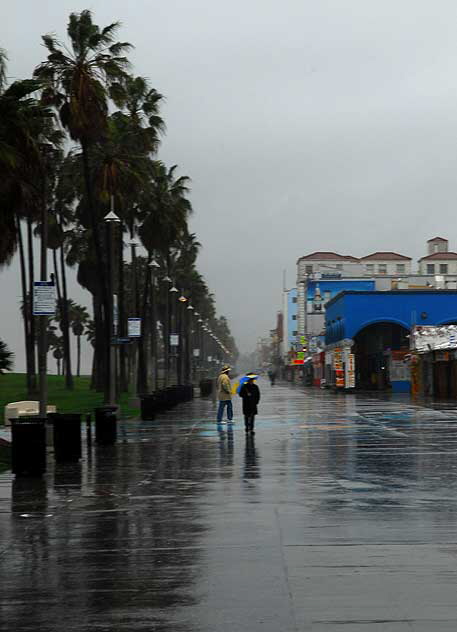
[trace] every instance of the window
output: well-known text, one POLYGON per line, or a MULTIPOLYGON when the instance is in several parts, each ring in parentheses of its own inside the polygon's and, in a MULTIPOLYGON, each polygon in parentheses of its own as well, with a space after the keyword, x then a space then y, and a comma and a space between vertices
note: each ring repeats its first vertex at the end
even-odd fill
POLYGON ((331 298, 331 291, 324 291, 324 301, 326 302, 330 300, 331 298))
POLYGON ((336 264, 336 266, 335 266, 337 270, 343 270, 343 265, 341 264, 336 264))
POLYGON ((367 263, 366 268, 367 273, 374 274, 374 264, 368 264, 367 263))
POLYGON ((311 265, 306 265, 305 268, 305 273, 308 274, 312 274, 313 272, 313 266, 311 265))
POLYGON ((378 267, 378 274, 387 274, 387 264, 379 264, 378 267))
POLYGON ((297 320, 297 315, 292 315, 292 320, 297 320))
POLYGON ((295 338, 298 334, 298 331, 293 331, 292 334, 295 338))
POLYGON ((292 303, 297 303, 297 297, 293 297, 292 299, 292 303))
POLYGON ((434 274, 435 272, 435 265, 433 264, 427 264, 426 269, 427 274, 434 274))
POLYGON ((402 274, 405 273, 405 264, 396 264, 396 271, 398 274, 402 274))
POLYGON ((440 264, 439 267, 440 274, 448 274, 448 265, 446 264, 440 264))

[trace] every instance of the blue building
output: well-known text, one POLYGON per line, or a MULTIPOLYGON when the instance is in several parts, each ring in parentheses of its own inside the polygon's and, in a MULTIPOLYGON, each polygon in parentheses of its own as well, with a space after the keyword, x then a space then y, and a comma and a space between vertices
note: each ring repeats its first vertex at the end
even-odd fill
POLYGON ((389 388, 396 392, 410 391, 410 376, 407 361, 409 354, 409 335, 413 325, 435 325, 457 323, 457 290, 399 290, 395 291, 344 291, 328 302, 326 306, 326 367, 327 381, 335 385, 348 387, 355 386, 362 388, 382 390, 389 388))
POLYGON ((283 304, 282 309, 284 318, 283 323, 284 330, 283 335, 283 344, 282 353, 285 361, 286 360, 287 354, 291 349, 295 349, 295 346, 298 341, 297 338, 298 334, 297 325, 298 314, 297 295, 297 288, 291 288, 293 289, 283 291, 283 304))
POLYGON ((298 332, 297 327, 298 310, 297 303, 297 289, 293 288, 286 292, 287 298, 286 327, 287 330, 285 336, 287 343, 287 351, 295 347, 296 340, 298 332))
POLYGON ((305 295, 304 300, 303 319, 298 318, 303 324, 302 330, 299 329, 300 333, 304 333, 308 339, 321 335, 325 328, 325 307, 328 302, 343 291, 371 291, 375 290, 375 279, 335 278, 320 278, 318 279, 308 279, 304 285, 304 291, 305 295))

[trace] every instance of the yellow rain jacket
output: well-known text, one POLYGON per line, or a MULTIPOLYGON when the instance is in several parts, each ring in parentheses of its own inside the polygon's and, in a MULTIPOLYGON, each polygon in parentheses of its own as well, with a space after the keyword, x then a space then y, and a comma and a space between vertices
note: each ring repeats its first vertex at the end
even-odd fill
POLYGON ((219 401, 224 401, 231 400, 231 384, 230 379, 226 373, 221 373, 218 378, 217 383, 217 396, 219 401))

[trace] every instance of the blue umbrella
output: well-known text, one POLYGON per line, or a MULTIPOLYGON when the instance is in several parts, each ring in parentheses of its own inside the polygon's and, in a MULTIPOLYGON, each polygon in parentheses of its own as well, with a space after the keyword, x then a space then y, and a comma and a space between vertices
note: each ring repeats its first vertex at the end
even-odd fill
POLYGON ((240 379, 238 389, 237 387, 237 392, 239 395, 239 392, 244 383, 248 382, 251 379, 257 379, 258 377, 259 376, 253 373, 248 373, 240 379))

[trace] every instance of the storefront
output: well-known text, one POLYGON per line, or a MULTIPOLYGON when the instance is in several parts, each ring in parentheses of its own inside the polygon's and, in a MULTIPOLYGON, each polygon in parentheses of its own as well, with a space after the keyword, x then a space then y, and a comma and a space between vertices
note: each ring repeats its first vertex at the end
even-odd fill
MULTIPOLYGON (((453 290, 396 290, 392 291, 344 291, 326 304, 326 351, 325 368, 327 384, 340 388, 351 388, 351 383, 359 389, 400 392, 411 391, 412 363, 410 344, 410 334, 418 321, 425 327, 457 322, 457 292, 453 290)), ((432 390, 451 398, 457 387, 457 368, 453 366, 454 354, 420 358, 416 361, 418 365, 414 370, 414 388, 430 390, 430 382, 434 382, 432 390)), ((455 337, 455 349, 457 352, 457 325, 452 332, 455 337)), ((425 356, 431 350, 427 348, 420 354, 425 356)), ((448 347, 435 350, 449 351, 448 347)))
POLYGON ((319 387, 325 385, 325 352, 321 352, 313 354, 312 358, 313 370, 313 385, 319 387))
POLYGON ((412 331, 412 347, 417 359, 417 395, 432 396, 438 399, 457 399, 457 325, 450 324, 439 326, 415 326, 412 331))

